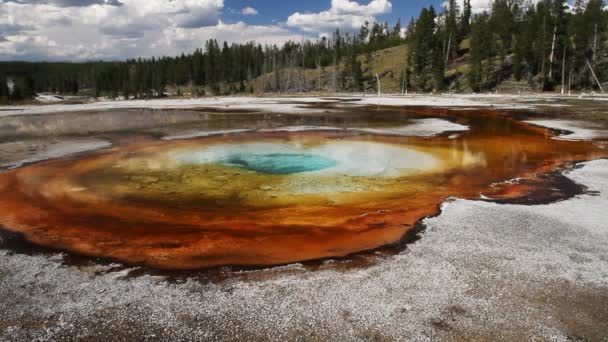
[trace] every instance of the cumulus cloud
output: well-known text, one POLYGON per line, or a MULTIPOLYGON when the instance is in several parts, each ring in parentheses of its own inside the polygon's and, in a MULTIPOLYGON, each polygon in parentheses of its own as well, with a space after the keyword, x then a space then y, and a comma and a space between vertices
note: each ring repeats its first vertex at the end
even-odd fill
POLYGON ((289 17, 286 23, 287 26, 300 29, 306 32, 312 32, 321 34, 325 34, 338 28, 348 30, 356 30, 367 21, 371 22, 375 21, 375 16, 392 12, 392 3, 387 0, 373 0, 366 5, 363 5, 355 1, 345 0, 332 0, 330 9, 317 13, 302 13, 296 12, 289 17))
POLYGON ((26 1, 0 1, 0 60, 72 60, 123 59, 141 56, 146 57, 187 53, 203 46, 204 41, 215 38, 219 41, 242 42, 254 40, 270 44, 278 44, 290 40, 300 40, 302 36, 294 33, 287 28, 276 25, 263 26, 249 25, 242 22, 227 24, 221 22, 219 18, 224 5, 223 0, 119 0, 107 0, 103 1, 89 0, 57 0, 39 1, 30 0, 26 1))
POLYGON ((180 28, 174 28, 167 31, 167 37, 170 37, 172 44, 179 48, 191 49, 193 41, 202 42, 201 38, 205 36, 205 39, 213 38, 219 41, 238 42, 243 43, 253 41, 264 45, 281 44, 288 40, 297 41, 302 40, 302 36, 282 27, 273 25, 268 26, 260 25, 250 25, 243 22, 239 22, 231 24, 227 24, 220 21, 218 25, 194 30, 188 30, 180 28))
POLYGON ((13 23, 3 22, 2 24, 0 21, 0 32, 5 35, 14 35, 26 30, 30 30, 34 28, 31 26, 24 26, 19 24, 13 23))
POLYGON ((368 5, 361 5, 355 1, 345 0, 332 0, 331 5, 330 11, 333 11, 337 14, 342 14, 363 15, 372 16, 391 12, 392 8, 392 4, 386 0, 375 0, 371 1, 368 5))
POLYGON ((246 15, 257 15, 258 13, 258 12, 255 8, 248 6, 241 10, 241 14, 246 15))
POLYGON ((45 4, 54 5, 62 7, 76 7, 94 5, 92 4, 105 5, 119 6, 122 4, 117 0, 6 0, 3 2, 13 2, 23 4, 45 4))

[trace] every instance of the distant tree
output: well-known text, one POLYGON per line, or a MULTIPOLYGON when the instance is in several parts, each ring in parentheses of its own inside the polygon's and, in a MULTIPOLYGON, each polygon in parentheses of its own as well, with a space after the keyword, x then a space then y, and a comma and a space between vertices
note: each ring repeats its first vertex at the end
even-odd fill
POLYGON ((10 100, 13 101, 20 101, 24 99, 22 90, 20 85, 16 82, 13 85, 13 87, 12 91, 10 95, 10 100))
POLYGON ((393 29, 392 34, 393 37, 397 37, 400 38, 401 36, 402 26, 401 22, 401 18, 398 18, 398 19, 393 29))
POLYGON ((75 78, 71 83, 71 93, 75 95, 78 94, 79 90, 79 84, 77 80, 75 78))
POLYGON ((0 103, 5 104, 9 103, 10 96, 10 92, 7 84, 7 80, 6 77, 0 77, 0 103))
POLYGON ((446 56, 448 56, 447 61, 449 61, 456 57, 457 48, 460 42, 460 32, 457 21, 458 19, 458 12, 459 10, 455 0, 449 0, 446 18, 444 39, 446 40, 446 56))
POLYGON ((349 59, 350 67, 350 74, 352 82, 351 90, 355 91, 362 91, 363 89, 364 79, 362 67, 361 63, 358 59, 354 49, 352 49, 351 54, 349 59))
POLYGON ((23 83, 23 87, 21 91, 22 92, 21 96, 26 99, 33 98, 36 94, 35 86, 35 82, 32 76, 28 75, 24 78, 23 83))
POLYGON ((471 29, 470 25, 472 14, 472 9, 471 5, 470 0, 464 0, 462 15, 460 19, 460 34, 461 40, 469 35, 471 29))
POLYGON ((439 33, 437 35, 436 16, 434 8, 432 6, 428 8, 423 8, 416 23, 414 34, 412 38, 412 44, 408 64, 414 79, 414 86, 419 89, 425 91, 443 89, 444 85, 445 64, 443 58, 443 51, 439 33))
MULTIPOLYGON (((478 92, 484 89, 486 85, 487 76, 484 70, 484 62, 491 54, 491 42, 492 36, 490 31, 489 33, 489 17, 486 13, 475 17, 471 26, 471 41, 470 62, 469 83, 472 90, 478 92)), ((487 61, 486 64, 490 64, 487 61)))
POLYGON ((406 38, 410 38, 414 36, 415 32, 416 23, 413 17, 412 17, 406 29, 406 38))

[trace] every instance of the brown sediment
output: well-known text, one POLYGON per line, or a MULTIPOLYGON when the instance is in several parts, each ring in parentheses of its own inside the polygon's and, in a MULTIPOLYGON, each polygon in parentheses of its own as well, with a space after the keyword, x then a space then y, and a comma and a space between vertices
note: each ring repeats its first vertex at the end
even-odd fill
POLYGON ((439 204, 449 197, 474 198, 485 197, 502 201, 545 196, 551 199, 560 198, 560 190, 547 175, 571 162, 606 157, 608 153, 592 143, 555 140, 547 130, 529 125, 504 116, 497 112, 420 110, 415 112, 416 117, 446 117, 470 126, 470 131, 450 139, 447 134, 432 138, 410 138, 339 131, 293 132, 251 132, 178 141, 137 141, 108 151, 40 163, 0 174, 0 224, 11 231, 20 233, 32 243, 74 252, 166 269, 190 269, 226 265, 270 265, 341 256, 398 242, 422 218, 436 213, 439 204), (179 165, 165 168, 167 154, 222 144, 257 142, 288 142, 293 140, 314 146, 336 141, 351 143, 373 143, 405 148, 432 156, 441 162, 441 166, 429 170, 389 177, 336 175, 320 177, 268 175, 215 165, 179 165), (339 184, 348 190, 313 193, 300 192, 298 186, 313 184, 327 186, 339 184))

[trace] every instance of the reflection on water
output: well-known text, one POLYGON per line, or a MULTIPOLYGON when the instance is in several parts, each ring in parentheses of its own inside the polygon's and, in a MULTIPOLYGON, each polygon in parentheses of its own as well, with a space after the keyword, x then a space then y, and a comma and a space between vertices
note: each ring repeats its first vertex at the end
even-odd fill
MULTIPOLYGON (((89 255, 106 257, 168 269, 188 269, 224 265, 270 265, 346 255, 397 242, 423 217, 436 213, 438 205, 450 196, 469 198, 515 198, 535 194, 547 184, 542 176, 571 161, 598 158, 608 154, 591 143, 553 140, 547 131, 492 112, 474 112, 420 109, 373 111, 358 109, 331 115, 289 115, 254 113, 229 114, 189 112, 151 113, 148 126, 129 125, 131 132, 118 132, 124 119, 111 115, 108 122, 94 128, 117 146, 109 150, 35 164, 0 174, 0 223, 10 230, 21 233, 32 242, 89 255), (185 139, 162 140, 165 135, 180 136, 185 139), (442 129, 449 130, 428 138, 442 129), (519 182, 504 182, 519 177, 519 182)), ((28 128, 32 136, 42 133, 49 128, 36 117, 28 128)), ((84 122, 92 120, 102 114, 85 114, 84 122)), ((26 128, 27 118, 14 119, 26 128)), ((77 129, 69 123, 63 129, 77 129)))

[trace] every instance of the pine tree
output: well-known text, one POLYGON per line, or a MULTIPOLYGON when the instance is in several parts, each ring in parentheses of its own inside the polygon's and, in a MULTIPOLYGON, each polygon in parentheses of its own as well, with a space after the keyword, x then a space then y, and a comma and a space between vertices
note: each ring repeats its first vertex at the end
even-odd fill
POLYGON ((406 38, 410 38, 414 36, 415 32, 415 21, 413 17, 412 17, 406 29, 406 38))
POLYGON ((468 36, 471 30, 470 24, 472 13, 472 9, 471 5, 470 0, 464 0, 464 3, 462 15, 460 21, 460 35, 461 39, 462 39, 467 36, 468 36))
POLYGON ((580 88, 588 87, 590 72, 587 70, 586 61, 588 57, 589 45, 589 39, 590 30, 585 13, 586 11, 585 1, 581 0, 577 0, 575 3, 575 7, 574 14, 569 26, 568 33, 572 50, 571 62, 572 72, 572 78, 575 84, 580 88))
POLYGON ((393 37, 400 38, 401 36, 402 27, 401 22, 401 18, 398 18, 398 19, 394 28, 393 27, 392 35, 393 37))
POLYGON ((500 64, 502 65, 511 47, 512 40, 514 29, 514 23, 513 8, 508 0, 494 0, 492 7, 492 14, 490 20, 490 28, 496 33, 497 43, 496 45, 500 64))
POLYGON ((9 103, 10 94, 9 87, 8 89, 7 81, 6 77, 0 77, 0 103, 5 104, 9 103))
POLYGON ((22 92, 21 87, 16 81, 13 85, 13 87, 10 97, 11 102, 20 101, 24 99, 22 92))
POLYGON ((357 58, 357 56, 354 49, 352 49, 350 60, 350 72, 352 80, 352 89, 355 91, 363 91, 363 74, 361 62, 357 58))
POLYGON ((431 76, 428 72, 428 54, 432 49, 432 43, 435 26, 434 17, 428 9, 423 8, 416 22, 410 56, 410 65, 414 79, 415 86, 423 90, 428 90, 430 82, 431 76))
POLYGON ((553 33, 550 56, 550 73, 549 82, 554 83, 559 80, 564 73, 563 67, 565 67, 565 58, 569 51, 568 47, 567 24, 567 4, 566 0, 553 0, 553 5, 551 11, 553 29, 553 33))
POLYGON ((358 40, 362 42, 367 42, 369 34, 370 34, 369 26, 369 22, 367 21, 365 21, 364 25, 361 26, 359 34, 359 38, 358 40))
POLYGON ((449 0, 448 11, 446 16, 445 31, 446 49, 446 57, 447 55, 446 61, 450 61, 456 57, 457 48, 460 41, 460 34, 457 23, 458 9, 457 5, 455 0, 449 0))
POLYGON ((27 75, 24 79, 23 83, 22 96, 25 99, 29 99, 35 97, 36 93, 35 85, 35 81, 31 75, 27 75))
MULTIPOLYGON (((484 72, 484 62, 489 56, 490 45, 488 39, 491 39, 488 25, 489 17, 486 13, 475 17, 471 26, 471 39, 470 64, 469 83, 472 90, 477 92, 481 91, 486 87, 485 80, 486 72, 484 72)), ((490 64, 487 61, 486 64, 490 64)))
POLYGON ((410 54, 408 64, 414 77, 414 83, 417 88, 424 91, 435 90, 441 90, 444 86, 444 78, 445 68, 442 45, 437 33, 436 35, 436 16, 434 8, 430 5, 429 9, 423 8, 417 21, 416 25, 410 54))

